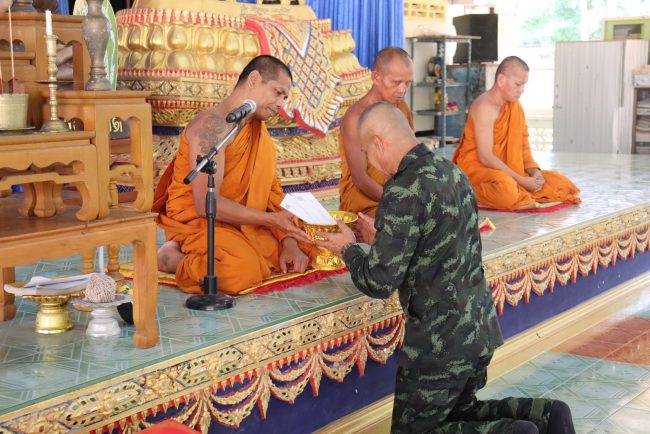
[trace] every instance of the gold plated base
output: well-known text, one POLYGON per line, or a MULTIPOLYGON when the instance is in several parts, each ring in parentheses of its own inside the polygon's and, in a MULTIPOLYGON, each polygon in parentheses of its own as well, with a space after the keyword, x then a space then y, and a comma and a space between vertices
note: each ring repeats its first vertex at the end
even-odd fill
POLYGON ((318 254, 311 262, 311 267, 315 269, 328 271, 333 270, 339 270, 345 268, 345 263, 341 257, 337 255, 326 249, 318 247, 318 254))
POLYGON ((69 132, 70 130, 67 123, 62 120, 58 119, 59 120, 51 120, 45 121, 39 131, 42 132, 58 133, 69 132))
MULTIPOLYGON (((319 247, 317 256, 311 261, 311 267, 318 270, 338 270, 346 267, 345 263, 341 257, 324 248, 319 247)), ((321 239, 315 232, 329 232, 334 233, 340 231, 337 225, 314 225, 300 222, 305 231, 312 240, 321 239)), ((346 225, 350 226, 359 219, 355 214, 344 211, 329 211, 329 213, 334 219, 343 221, 346 225)))
POLYGON ((51 296, 24 296, 22 297, 36 302, 40 306, 36 316, 35 331, 42 334, 56 334, 65 332, 73 327, 69 312, 67 308, 67 304, 70 299, 81 295, 81 292, 77 293, 51 296))

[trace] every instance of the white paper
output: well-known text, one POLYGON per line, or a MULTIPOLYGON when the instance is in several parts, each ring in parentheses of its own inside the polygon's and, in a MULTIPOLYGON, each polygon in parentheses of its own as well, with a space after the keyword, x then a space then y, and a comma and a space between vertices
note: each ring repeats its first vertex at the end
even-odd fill
POLYGON ((60 278, 48 278, 40 276, 33 276, 28 283, 23 286, 14 286, 11 284, 4 284, 4 290, 10 293, 21 296, 26 295, 60 295, 70 293, 77 292, 86 287, 93 273, 88 274, 72 276, 60 278))
POLYGON ((28 283, 22 287, 26 288, 37 288, 35 287, 54 289, 64 289, 81 285, 82 284, 87 284, 93 273, 80 275, 58 278, 48 278, 40 276, 33 276, 28 283))
POLYGON ((307 223, 315 225, 336 225, 336 221, 315 197, 312 193, 306 192, 287 193, 280 206, 307 223))

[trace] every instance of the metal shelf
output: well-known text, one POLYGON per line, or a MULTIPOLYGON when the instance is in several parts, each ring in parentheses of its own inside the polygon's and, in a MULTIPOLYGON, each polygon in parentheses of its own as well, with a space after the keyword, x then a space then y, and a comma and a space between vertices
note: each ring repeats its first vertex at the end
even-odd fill
MULTIPOLYGON (((442 83, 428 82, 418 82, 413 84, 414 87, 422 87, 429 88, 433 87, 438 88, 442 87, 442 83)), ((447 83, 446 87, 448 88, 453 87, 463 87, 467 86, 467 83, 455 82, 453 83, 447 83)))
POLYGON ((471 44, 471 41, 481 39, 481 36, 457 35, 437 35, 435 36, 430 36, 414 37, 410 38, 413 42, 428 43, 437 43, 442 41, 444 43, 448 42, 453 43, 467 43, 471 44))
POLYGON ((456 36, 450 35, 434 35, 421 37, 407 38, 410 43, 410 53, 412 60, 414 57, 415 43, 436 43, 437 56, 441 59, 441 83, 432 83, 420 82, 415 84, 410 87, 410 100, 412 105, 414 102, 414 88, 430 87, 431 88, 439 88, 441 92, 440 99, 442 107, 442 111, 436 111, 432 109, 412 111, 418 115, 428 115, 434 117, 434 132, 435 130, 435 118, 440 117, 440 142, 441 146, 445 145, 447 136, 446 121, 447 116, 453 116, 466 113, 469 104, 469 85, 471 70, 471 41, 479 39, 481 37, 460 35, 456 36), (465 83, 447 83, 447 67, 445 59, 446 47, 446 42, 453 43, 464 43, 468 44, 467 78, 465 83), (465 87, 465 110, 460 110, 456 112, 447 112, 447 87, 465 87))
MULTIPOLYGON (((443 112, 434 110, 435 109, 426 109, 422 110, 416 110, 411 112, 416 115, 427 116, 432 116, 430 115, 437 116, 442 116, 443 112)), ((466 114, 464 110, 460 110, 456 111, 446 111, 444 114, 446 116, 454 116, 462 114, 466 114)))

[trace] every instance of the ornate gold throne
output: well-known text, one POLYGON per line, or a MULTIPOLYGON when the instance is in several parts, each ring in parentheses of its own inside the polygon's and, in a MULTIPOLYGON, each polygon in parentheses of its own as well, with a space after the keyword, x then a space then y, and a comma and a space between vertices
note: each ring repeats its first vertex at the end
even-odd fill
POLYGON ((353 52, 355 44, 350 30, 331 30, 330 19, 318 19, 312 9, 301 0, 297 6, 284 1, 274 5, 237 3, 233 1, 171 0, 137 0, 133 8, 118 12, 119 66, 118 88, 151 91, 154 131, 161 139, 154 146, 154 158, 163 168, 175 154, 182 129, 198 112, 220 102, 233 88, 239 73, 250 59, 260 54, 271 54, 284 60, 290 67, 294 76, 294 86, 285 112, 267 121, 268 128, 275 141, 279 175, 286 190, 309 190, 322 197, 332 197, 338 194, 336 186, 340 175, 340 159, 338 141, 340 120, 349 106, 367 92, 370 86, 370 72, 361 66, 353 52))

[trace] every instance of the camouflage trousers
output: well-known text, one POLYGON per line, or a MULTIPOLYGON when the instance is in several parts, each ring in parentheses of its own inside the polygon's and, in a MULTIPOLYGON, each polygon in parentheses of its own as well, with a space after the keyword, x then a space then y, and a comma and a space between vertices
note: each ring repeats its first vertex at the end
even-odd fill
POLYGON ((426 433, 483 434, 492 433, 507 434, 512 432, 514 424, 518 419, 533 422, 541 434, 547 433, 550 410, 553 400, 532 398, 510 398, 480 401, 476 397, 476 392, 485 386, 487 378, 487 367, 492 355, 480 359, 475 368, 456 373, 445 373, 445 377, 441 379, 440 371, 428 373, 422 370, 410 370, 400 366, 398 370, 392 421, 392 433, 426 433))

